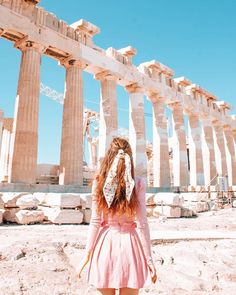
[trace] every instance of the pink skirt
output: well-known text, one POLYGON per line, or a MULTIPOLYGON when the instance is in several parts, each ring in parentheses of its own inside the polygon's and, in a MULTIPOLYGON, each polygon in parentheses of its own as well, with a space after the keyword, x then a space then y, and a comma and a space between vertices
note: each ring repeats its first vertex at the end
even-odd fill
POLYGON ((151 284, 151 278, 150 273, 139 236, 136 229, 136 223, 124 223, 121 225, 116 222, 110 222, 103 225, 100 230, 93 251, 92 251, 87 274, 87 283, 92 286, 98 288, 124 288, 124 287, 137 289, 145 287, 151 284))

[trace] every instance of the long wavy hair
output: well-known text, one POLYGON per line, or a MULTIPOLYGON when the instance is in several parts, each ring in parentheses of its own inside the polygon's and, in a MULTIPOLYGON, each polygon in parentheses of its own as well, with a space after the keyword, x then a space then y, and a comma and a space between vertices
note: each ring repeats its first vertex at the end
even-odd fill
POLYGON ((120 214, 125 214, 130 217, 135 215, 138 204, 139 203, 136 194, 135 187, 133 190, 129 204, 125 195, 126 191, 124 178, 125 166, 125 159, 121 158, 118 163, 117 170, 116 179, 118 179, 118 184, 114 199, 109 209, 103 193, 103 187, 109 170, 115 157, 117 154, 119 149, 123 149, 130 157, 131 163, 131 174, 134 180, 134 168, 132 152, 131 147, 129 143, 126 139, 119 137, 114 137, 100 165, 99 169, 95 175, 97 182, 95 193, 95 197, 97 204, 97 211, 99 212, 103 211, 105 215, 106 214, 110 214, 112 216, 115 214, 122 215, 120 214))

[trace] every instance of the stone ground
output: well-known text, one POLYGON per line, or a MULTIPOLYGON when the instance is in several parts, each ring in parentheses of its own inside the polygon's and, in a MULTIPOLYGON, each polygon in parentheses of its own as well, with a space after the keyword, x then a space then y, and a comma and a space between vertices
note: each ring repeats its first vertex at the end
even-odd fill
MULTIPOLYGON (((223 294, 227 295, 236 294, 236 208, 199 214, 198 217, 162 220, 153 218, 149 218, 151 233, 153 255, 157 270, 158 281, 145 289, 140 290, 140 294, 187 295, 223 294)), ((11 224, 0 226, 0 295, 16 295, 20 294, 29 295, 96 295, 96 291, 85 284, 86 268, 83 273, 81 281, 77 281, 75 275, 75 267, 83 256, 88 225, 54 225, 50 224, 40 225, 20 225, 11 224)))

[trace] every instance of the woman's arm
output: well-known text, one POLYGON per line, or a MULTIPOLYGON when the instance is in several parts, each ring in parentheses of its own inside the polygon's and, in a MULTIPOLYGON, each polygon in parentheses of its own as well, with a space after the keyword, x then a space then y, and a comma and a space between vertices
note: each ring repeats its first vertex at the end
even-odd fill
POLYGON ((93 181, 92 190, 92 206, 91 211, 92 209, 91 216, 88 232, 88 235, 86 245, 86 253, 89 254, 90 254, 94 247, 95 242, 101 225, 101 216, 100 212, 99 215, 96 210, 97 208, 97 203, 95 199, 96 195, 95 194, 97 184, 97 180, 96 177, 93 181))
POLYGON ((146 192, 146 185, 143 179, 141 177, 138 182, 138 187, 136 191, 138 199, 139 199, 139 206, 137 210, 136 221, 137 225, 137 229, 141 241, 148 265, 153 264, 154 264, 153 261, 151 253, 151 248, 150 231, 147 218, 146 205, 146 200, 145 196, 146 192))

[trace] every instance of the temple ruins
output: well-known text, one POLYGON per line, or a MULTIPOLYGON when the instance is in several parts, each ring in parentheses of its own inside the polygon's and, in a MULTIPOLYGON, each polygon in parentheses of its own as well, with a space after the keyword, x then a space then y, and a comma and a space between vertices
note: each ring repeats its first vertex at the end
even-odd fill
MULTIPOLYGON (((38 135, 38 112, 40 89, 40 68, 42 55, 46 55, 58 61, 60 66, 64 67, 66 74, 66 85, 63 110, 62 131, 60 154, 60 162, 56 170, 51 171, 48 166, 48 173, 58 177, 52 180, 58 193, 65 192, 89 193, 89 188, 84 185, 84 179, 90 179, 113 137, 118 135, 117 85, 121 86, 127 91, 129 98, 129 141, 133 150, 136 175, 147 178, 148 194, 169 192, 170 199, 164 195, 152 197, 152 201, 148 198, 149 205, 163 204, 168 199, 168 208, 160 208, 169 212, 181 206, 173 205, 176 199, 172 194, 180 193, 183 199, 177 203, 189 201, 187 194, 191 192, 205 193, 204 200, 225 190, 236 193, 236 115, 229 115, 230 106, 226 101, 218 100, 215 95, 184 77, 176 78, 172 69, 155 60, 148 61, 136 66, 132 63, 132 57, 137 54, 136 49, 130 46, 120 49, 111 48, 103 49, 94 44, 93 37, 101 31, 96 25, 82 19, 70 25, 59 19, 53 14, 38 6, 40 0, 0 0, 0 37, 13 42, 15 48, 21 51, 21 62, 18 83, 14 118, 4 118, 4 110, 0 110, 0 174, 1 180, 0 191, 31 191, 40 193, 44 191, 43 182, 37 186, 37 172, 41 168, 37 167, 38 135), (99 135, 97 139, 90 137, 90 168, 87 178, 83 160, 83 144, 89 118, 97 114, 84 111, 83 82, 82 75, 83 71, 90 73, 100 84, 99 135), (145 130, 144 109, 144 99, 145 95, 152 104, 153 138, 151 146, 147 145, 145 130), (166 108, 171 112, 172 122, 171 139, 167 130, 166 108), (188 127, 185 126, 184 115, 188 120, 188 127)), ((181 215, 180 208, 177 215, 181 215)))

